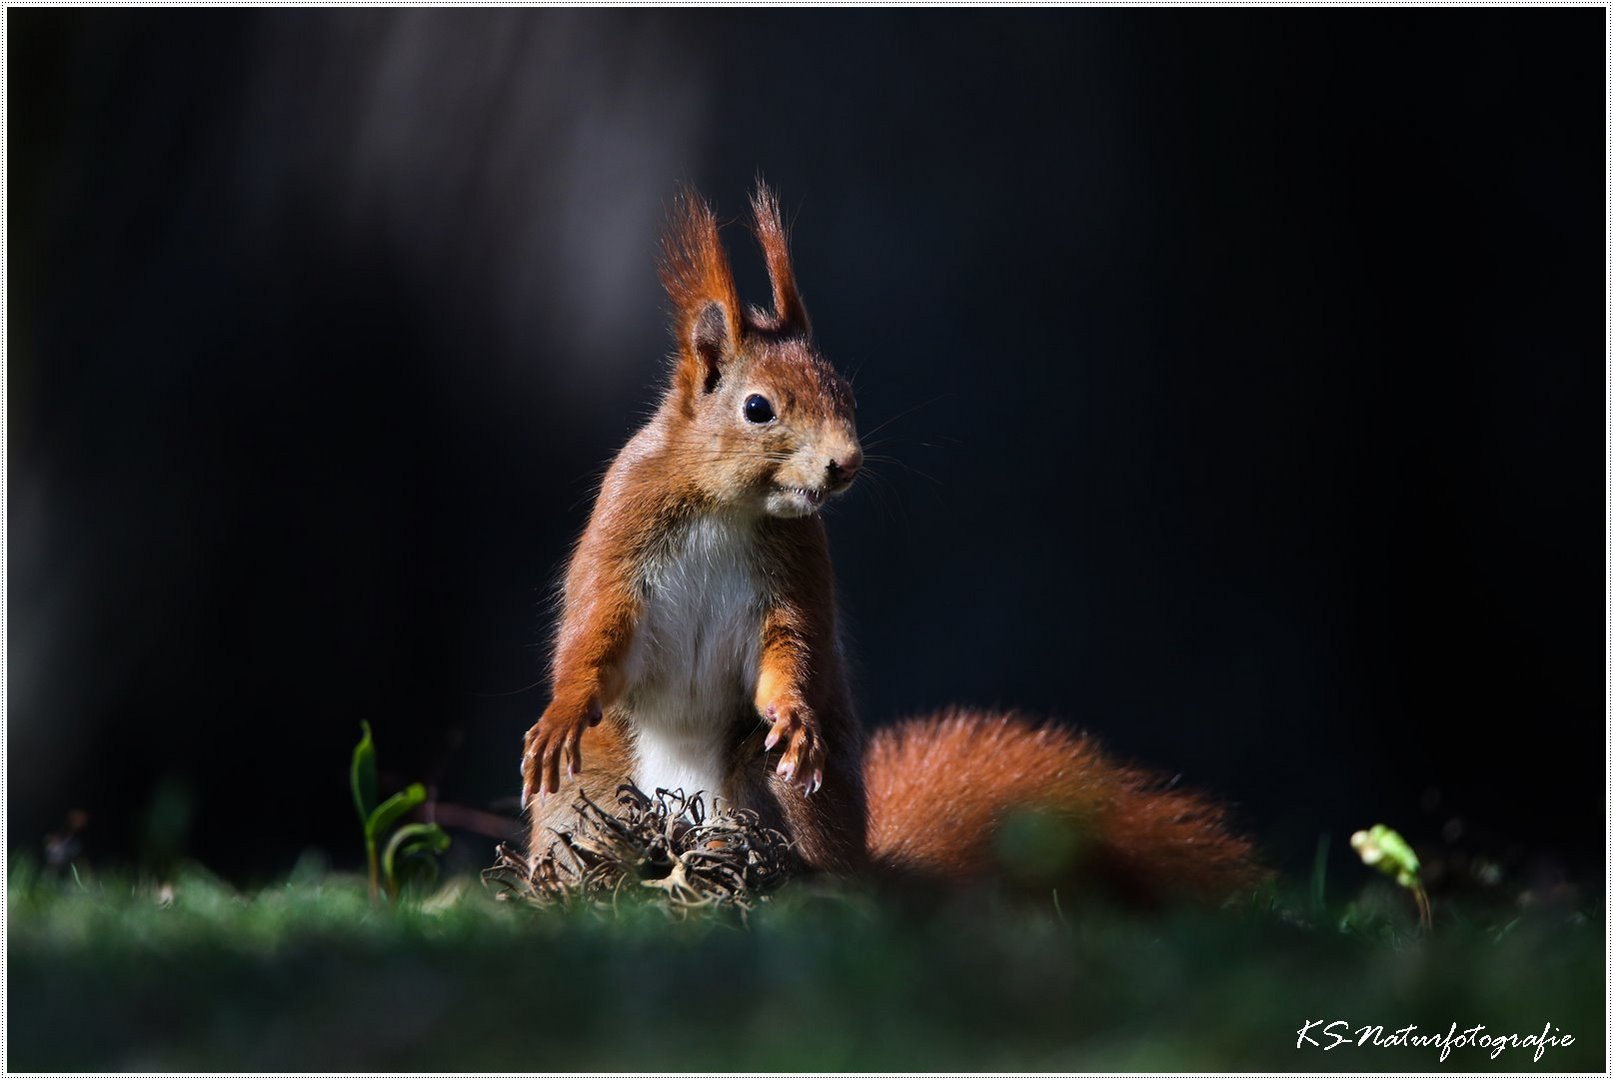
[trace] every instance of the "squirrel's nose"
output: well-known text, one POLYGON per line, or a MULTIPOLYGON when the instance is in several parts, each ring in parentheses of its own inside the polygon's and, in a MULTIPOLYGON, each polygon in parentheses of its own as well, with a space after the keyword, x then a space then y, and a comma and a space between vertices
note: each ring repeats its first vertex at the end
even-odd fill
POLYGON ((860 448, 854 447, 829 460, 826 469, 829 481, 836 484, 849 482, 856 474, 862 462, 862 453, 860 448))

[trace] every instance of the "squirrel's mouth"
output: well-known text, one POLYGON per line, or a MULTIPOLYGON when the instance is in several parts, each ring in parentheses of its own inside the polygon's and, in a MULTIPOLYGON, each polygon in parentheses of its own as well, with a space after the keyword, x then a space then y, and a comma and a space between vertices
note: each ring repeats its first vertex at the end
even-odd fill
POLYGON ((765 507, 769 513, 781 517, 802 517, 817 513, 832 493, 828 488, 782 485, 774 485, 767 498, 765 507))

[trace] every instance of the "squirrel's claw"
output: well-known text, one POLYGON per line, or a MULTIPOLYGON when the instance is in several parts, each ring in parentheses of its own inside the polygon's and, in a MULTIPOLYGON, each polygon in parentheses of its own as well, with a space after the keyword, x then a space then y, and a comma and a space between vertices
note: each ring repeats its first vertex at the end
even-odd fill
POLYGON ((529 807, 535 794, 541 799, 547 789, 546 778, 547 732, 541 729, 541 724, 533 727, 526 733, 526 749, 523 757, 522 768, 523 783, 521 805, 523 810, 529 807))
POLYGON ((797 784, 805 795, 810 795, 822 787, 824 752, 815 717, 807 707, 768 705, 765 716, 774 722, 764 743, 764 750, 770 750, 783 743, 786 747, 774 771, 787 782, 797 784))
POLYGON ((551 705, 542 718, 526 733, 526 750, 523 760, 523 781, 522 804, 523 810, 529 805, 534 791, 540 798, 560 791, 562 763, 567 778, 574 780, 582 769, 581 738, 585 729, 598 723, 602 714, 596 703, 591 703, 579 716, 570 716, 551 705))

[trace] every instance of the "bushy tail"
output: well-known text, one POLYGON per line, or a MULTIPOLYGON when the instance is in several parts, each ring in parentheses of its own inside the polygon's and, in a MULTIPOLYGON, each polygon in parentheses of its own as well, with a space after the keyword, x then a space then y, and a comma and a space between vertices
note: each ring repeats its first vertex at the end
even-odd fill
POLYGON ((1201 794, 1168 788, 1157 775, 1110 761, 1091 737, 1076 731, 1007 714, 952 711, 883 728, 873 735, 865 763, 870 853, 876 864, 899 873, 955 879, 998 878, 1030 886, 1062 886, 1079 893, 1106 892, 1134 901, 1153 902, 1179 897, 1212 902, 1232 897, 1264 878, 1250 843, 1227 828, 1225 810, 1201 794))

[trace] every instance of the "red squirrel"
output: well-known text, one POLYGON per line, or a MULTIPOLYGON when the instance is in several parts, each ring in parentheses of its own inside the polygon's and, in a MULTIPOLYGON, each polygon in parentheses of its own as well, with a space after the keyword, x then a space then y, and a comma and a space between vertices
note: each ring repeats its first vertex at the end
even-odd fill
POLYGON ((1077 828, 1084 839, 1081 869, 1141 895, 1222 896, 1258 878, 1249 843, 1226 829, 1221 808, 1193 793, 1163 789, 1149 774, 1112 764, 1084 734, 1007 715, 960 711, 898 724, 865 737, 856 715, 838 635, 834 581, 820 508, 852 484, 862 464, 851 388, 819 352, 796 284, 777 199, 760 183, 750 204, 772 291, 772 310, 742 307, 715 215, 693 190, 683 193, 663 242, 660 276, 672 303, 675 349, 670 379, 656 411, 611 463, 566 574, 548 707, 526 736, 522 771, 534 853, 570 821, 579 789, 598 799, 630 780, 646 791, 683 789, 751 809, 790 838, 795 856, 805 867, 844 875, 880 871, 955 879, 995 874, 997 830, 1018 810, 1045 812, 1077 828))

